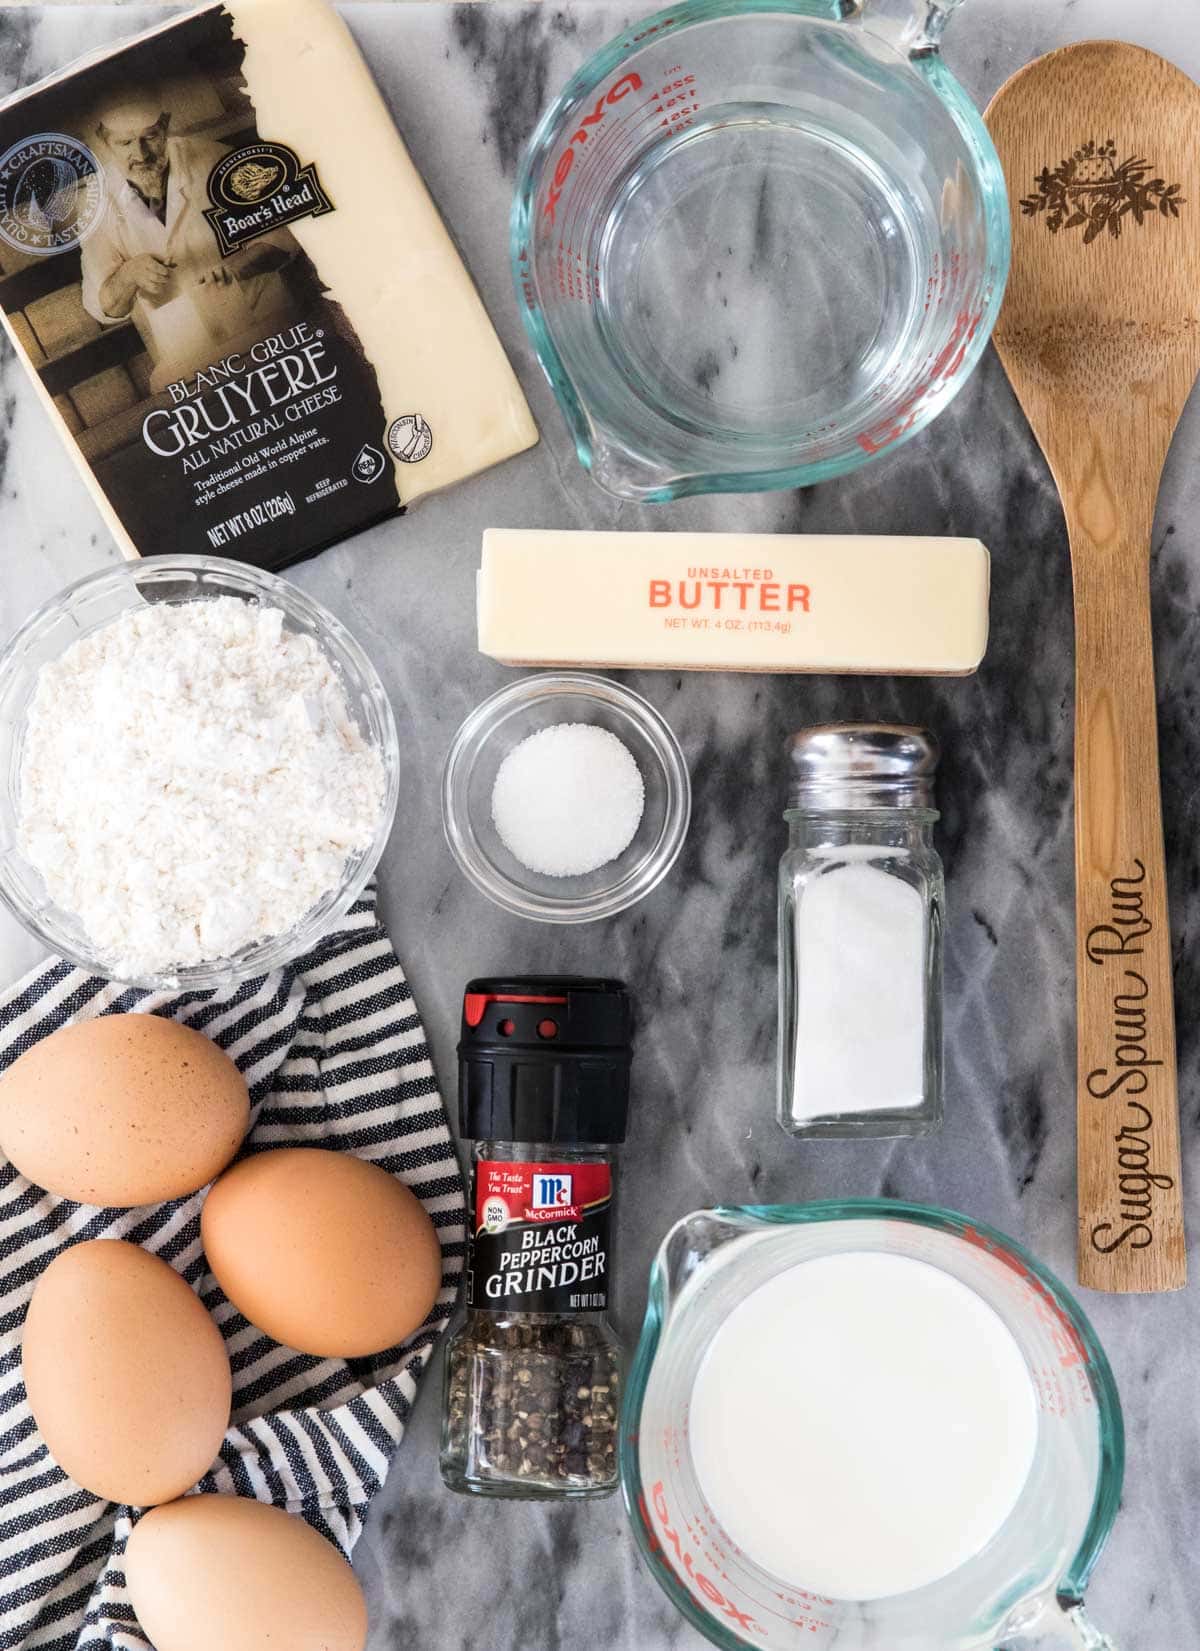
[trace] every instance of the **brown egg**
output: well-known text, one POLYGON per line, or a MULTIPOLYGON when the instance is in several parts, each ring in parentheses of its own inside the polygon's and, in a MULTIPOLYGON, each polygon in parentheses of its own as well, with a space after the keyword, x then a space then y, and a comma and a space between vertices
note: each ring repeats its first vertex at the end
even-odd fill
POLYGON ((347 1153, 308 1148, 289 1148, 260 1153, 238 1163, 215 1183, 202 1209, 202 1239, 211 1270, 226 1295, 249 1321, 283 1344, 315 1355, 351 1357, 379 1352, 403 1340, 426 1319, 441 1283, 441 1254, 432 1222, 414 1194, 385 1170, 347 1153))
POLYGON ((367 1609, 360 1585, 343 1555, 299 1517, 265 1504, 232 1496, 198 1495, 154 1509, 137 1523, 125 1548, 124 1567, 131 1600, 140 1624, 157 1651, 324 1651, 362 1651, 367 1635, 367 1609))
POLYGON ((115 1502, 146 1506, 173 1499, 192 1486, 216 1459, 231 1412, 231 1372, 221 1333, 184 1279, 162 1260, 122 1240, 98 1240, 75 1245, 56 1256, 36 1283, 26 1318, 22 1352, 23 1375, 32 1413, 54 1460, 86 1490, 115 1502))
POLYGON ((203 1033, 151 1014, 104 1015, 60 1029, 25 1052, 0 1079, 0 1149, 27 1179, 59 1196, 94 1205, 124 1208, 186 1196, 204 1186, 232 1160, 246 1132, 250 1115, 247 1085, 232 1060, 203 1033))

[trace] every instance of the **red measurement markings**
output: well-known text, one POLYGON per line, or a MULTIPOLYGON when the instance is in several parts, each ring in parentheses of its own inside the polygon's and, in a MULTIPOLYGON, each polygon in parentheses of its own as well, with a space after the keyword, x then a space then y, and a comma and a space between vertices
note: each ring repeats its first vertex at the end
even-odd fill
POLYGON ((533 281, 530 255, 528 246, 524 245, 520 248, 517 259, 520 269, 520 277, 522 296, 528 308, 532 311, 539 307, 536 289, 533 281))
POLYGON ((972 1226, 963 1229, 963 1238, 992 1255, 1010 1274, 1015 1274, 1023 1286, 1022 1298, 1049 1333, 1060 1368, 1067 1370, 1089 1363, 1088 1352, 1079 1331, 1060 1306, 1047 1286, 1018 1256, 997 1244, 972 1226))
MULTIPOLYGON (((689 114, 697 112, 699 108, 698 93, 696 89, 696 78, 694 73, 668 81, 662 87, 658 95, 659 101, 657 113, 670 115, 670 111, 681 111, 689 114)), ((659 123, 668 124, 667 120, 659 123)))
POLYGON ((930 272, 926 282, 926 291, 923 309, 926 314, 939 304, 945 295, 948 279, 948 272, 942 266, 940 254, 935 254, 932 260, 930 272))
POLYGON ((569 178, 575 173, 577 187, 571 192, 577 201, 581 199, 579 186, 581 157, 586 151, 616 147, 597 141, 612 127, 625 128, 621 146, 627 149, 635 128, 657 116, 660 124, 668 126, 683 121, 699 107, 695 91, 695 76, 684 74, 680 65, 674 65, 662 75, 646 99, 636 107, 642 111, 641 120, 634 122, 629 119, 634 110, 621 111, 623 119, 613 119, 613 112, 627 97, 643 88, 642 78, 633 71, 620 77, 583 112, 565 147, 559 153, 551 183, 543 195, 539 212, 540 227, 544 231, 549 226, 558 227, 559 207, 569 178))
POLYGON ((767 1630, 730 1600, 707 1574, 699 1569, 691 1552, 685 1549, 679 1534, 672 1524, 662 1481, 652 1488, 651 1497, 661 1536, 651 1520, 643 1497, 639 1499, 639 1511, 648 1534, 653 1555, 685 1580, 694 1594, 710 1609, 714 1607, 740 1632, 751 1632, 767 1638, 767 1630), (671 1565, 668 1550, 674 1553, 681 1570, 671 1565))
POLYGON ((570 189, 563 189, 560 204, 567 213, 558 245, 558 287, 561 296, 595 304, 599 296, 600 265, 587 260, 588 247, 593 241, 592 227, 604 195, 628 164, 645 146, 649 128, 667 128, 673 132, 686 130, 699 107, 694 75, 683 75, 676 66, 648 98, 600 129, 591 139, 580 163, 572 169, 570 189))
POLYGON ((655 120, 656 94, 646 100, 631 109, 629 114, 609 127, 609 141, 594 146, 589 160, 585 162, 573 191, 573 213, 582 223, 590 220, 595 204, 612 178, 644 146, 643 129, 655 120))
MULTIPOLYGON (((651 1489, 652 1519, 643 1494, 637 1504, 652 1556, 688 1586, 690 1590, 715 1616, 719 1612, 738 1632, 751 1632, 765 1640, 772 1634, 751 1612, 821 1636, 834 1628, 834 1622, 824 1613, 837 1604, 833 1600, 801 1590, 777 1592, 769 1598, 756 1599, 740 1578, 731 1577, 724 1566, 746 1556, 731 1542, 733 1559, 720 1547, 705 1524, 687 1519, 680 1520, 694 1545, 726 1587, 722 1589, 709 1573, 700 1569, 695 1556, 686 1548, 668 1504, 664 1483, 660 1480, 651 1489)), ((717 1524, 710 1508, 704 1511, 717 1524)))
MULTIPOLYGON (((561 224, 556 254, 556 282, 561 296, 592 303, 597 300, 599 267, 594 264, 585 265, 585 253, 588 241, 589 202, 592 180, 602 182, 618 164, 623 151, 631 147, 630 127, 637 123, 631 119, 638 109, 645 109, 652 99, 646 99, 632 107, 628 114, 612 115, 607 125, 594 123, 590 132, 582 125, 577 128, 572 141, 579 140, 578 152, 582 158, 570 171, 570 184, 560 191, 559 206, 567 215, 561 224)), ((538 240, 544 240, 553 227, 553 221, 544 213, 538 220, 538 240)))
POLYGON ((598 296, 599 265, 586 261, 587 246, 594 238, 591 228, 602 194, 639 146, 638 130, 648 117, 636 118, 636 107, 626 118, 605 128, 591 142, 583 160, 573 173, 564 204, 567 214, 558 245, 560 294, 594 303, 598 296))
POLYGON ((573 132, 558 157, 551 182, 542 199, 540 214, 554 224, 561 195, 576 160, 580 147, 586 144, 591 133, 625 97, 642 89, 643 83, 639 75, 632 72, 622 76, 597 98, 592 108, 581 115, 579 125, 573 132))
MULTIPOLYGON (((544 244, 553 229, 560 231, 555 252, 555 278, 561 296, 594 304, 599 295, 599 265, 588 260, 592 226, 605 192, 645 144, 645 128, 657 125, 672 132, 687 130, 700 106, 695 75, 683 73, 683 64, 672 64, 643 100, 622 108, 625 100, 644 86, 639 74, 629 73, 614 81, 581 116, 555 166, 555 174, 543 198, 536 222, 535 240, 544 244)), ((522 291, 530 306, 537 302, 528 270, 523 268, 522 291)), ((656 33, 669 25, 669 19, 646 33, 656 33)))
POLYGON ((982 319, 982 308, 971 312, 964 309, 958 312, 948 342, 923 372, 916 386, 877 425, 857 435, 858 444, 869 454, 875 454, 896 441, 914 426, 929 393, 958 372, 982 319))
POLYGON ((650 27, 646 28, 631 36, 629 44, 634 45, 657 34, 666 34, 678 21, 674 15, 664 19, 650 27))
POLYGON ((573 249, 582 249, 590 239, 589 230, 596 202, 611 178, 617 174, 637 145, 636 132, 638 123, 636 108, 620 120, 616 121, 593 141, 572 182, 564 235, 566 244, 573 249))
POLYGON ((659 116, 659 127, 667 129, 669 134, 689 129, 693 123, 693 117, 700 109, 700 97, 695 74, 684 74, 678 66, 665 74, 658 93, 658 100, 655 111, 659 116))

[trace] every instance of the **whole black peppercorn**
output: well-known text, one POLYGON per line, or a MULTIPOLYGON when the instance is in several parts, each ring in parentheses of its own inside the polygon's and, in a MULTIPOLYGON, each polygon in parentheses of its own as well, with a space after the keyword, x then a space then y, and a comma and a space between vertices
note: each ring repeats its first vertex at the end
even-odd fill
POLYGON ((612 1143, 624 1138, 630 1051, 630 1000, 619 982, 541 977, 521 980, 474 982, 467 988, 460 1055, 462 1133, 474 1138, 474 1195, 467 1268, 467 1320, 452 1338, 447 1353, 441 1471, 451 1489, 502 1496, 595 1496, 615 1489, 621 1352, 606 1317, 611 1283, 612 1143))

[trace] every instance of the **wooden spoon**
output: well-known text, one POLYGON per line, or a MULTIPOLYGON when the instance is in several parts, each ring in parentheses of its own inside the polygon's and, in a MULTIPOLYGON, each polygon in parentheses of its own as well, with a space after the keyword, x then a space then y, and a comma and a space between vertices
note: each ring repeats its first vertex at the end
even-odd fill
POLYGON ((1081 1284, 1110 1291, 1161 1291, 1186 1284, 1171 962, 1162 832, 1149 591, 1150 540, 1160 476, 1172 435, 1200 365, 1200 88, 1169 62, 1132 45, 1104 40, 1065 47, 1029 64, 1000 88, 985 117, 1004 166, 1011 201, 1014 265, 994 342, 1061 492, 1070 534, 1076 637, 1075 799, 1077 954, 1078 1269, 1081 1284))

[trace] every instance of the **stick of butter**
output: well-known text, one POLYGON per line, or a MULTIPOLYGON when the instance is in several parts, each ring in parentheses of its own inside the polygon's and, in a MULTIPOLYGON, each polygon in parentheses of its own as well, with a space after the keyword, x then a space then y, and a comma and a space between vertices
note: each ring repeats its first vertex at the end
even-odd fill
POLYGON ((865 674, 964 675, 977 669, 988 637, 989 555, 974 539, 712 533, 488 530, 485 534, 477 589, 479 650, 505 664, 865 674))
POLYGON ((0 317, 125 554, 225 552, 264 566, 282 566, 534 444, 538 434, 521 390, 470 277, 346 27, 324 0, 235 0, 208 6, 92 56, 0 105, 0 317))

